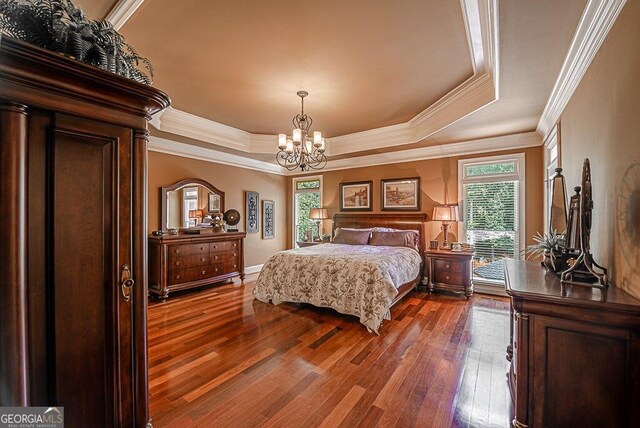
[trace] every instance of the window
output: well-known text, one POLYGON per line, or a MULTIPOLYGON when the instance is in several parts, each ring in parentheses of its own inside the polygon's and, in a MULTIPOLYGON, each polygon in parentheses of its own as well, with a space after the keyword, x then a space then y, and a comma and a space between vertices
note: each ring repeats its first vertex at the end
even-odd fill
POLYGON ((198 188, 196 187, 183 188, 183 223, 184 227, 196 226, 197 222, 197 218, 190 218, 190 211, 198 210, 198 188))
POLYGON ((544 224, 549 224, 551 204, 551 194, 552 196, 551 187, 552 179, 555 174, 555 169, 559 166, 558 145, 558 138, 559 124, 557 124, 551 131, 545 142, 545 158, 546 172, 545 193, 544 224))
POLYGON ((474 282, 501 286, 504 282, 504 258, 519 258, 524 242, 523 236, 524 226, 524 154, 513 155, 463 160, 459 160, 459 193, 462 197, 462 233, 461 240, 475 246, 475 254, 473 262, 474 282))
POLYGON ((321 177, 307 177, 299 179, 293 179, 293 187, 294 191, 293 198, 293 216, 294 220, 293 229, 293 242, 295 248, 296 242, 311 239, 317 230, 317 223, 309 218, 309 210, 313 208, 321 208, 322 202, 322 181, 321 177))

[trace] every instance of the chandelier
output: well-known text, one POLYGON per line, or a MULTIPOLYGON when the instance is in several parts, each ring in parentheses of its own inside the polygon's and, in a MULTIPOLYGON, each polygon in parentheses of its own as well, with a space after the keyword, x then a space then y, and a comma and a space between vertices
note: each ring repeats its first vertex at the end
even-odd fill
POLYGON ((327 160, 325 153, 325 141, 320 131, 309 132, 313 122, 312 118, 304 113, 304 99, 309 93, 305 91, 298 91, 297 94, 301 99, 301 113, 293 117, 292 122, 294 126, 291 138, 284 134, 278 134, 278 145, 279 151, 276 155, 277 163, 290 171, 300 168, 302 171, 323 169, 326 166, 327 160))

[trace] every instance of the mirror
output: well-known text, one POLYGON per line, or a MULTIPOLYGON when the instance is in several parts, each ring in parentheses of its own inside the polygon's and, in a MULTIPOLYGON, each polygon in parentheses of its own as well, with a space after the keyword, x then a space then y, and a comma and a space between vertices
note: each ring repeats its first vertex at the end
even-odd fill
POLYGON ((206 181, 189 177, 171 185, 161 187, 160 191, 161 211, 161 229, 166 230, 172 228, 184 228, 202 226, 209 226, 212 213, 224 213, 224 193, 206 181))
POLYGON ((555 231, 559 234, 566 234, 567 230, 567 212, 565 178, 561 173, 563 168, 556 168, 556 173, 552 179, 550 184, 551 200, 549 218, 549 233, 555 231))

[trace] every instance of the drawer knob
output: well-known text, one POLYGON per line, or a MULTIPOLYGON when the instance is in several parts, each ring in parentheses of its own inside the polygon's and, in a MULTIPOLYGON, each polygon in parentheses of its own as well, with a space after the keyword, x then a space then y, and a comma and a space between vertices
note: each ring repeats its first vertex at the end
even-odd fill
POLYGON ((513 347, 515 349, 517 349, 517 341, 514 340, 513 347))
POLYGON ((204 250, 204 247, 200 247, 200 250, 204 250))
POLYGON ((176 261, 175 264, 177 266, 181 265, 180 264, 180 261, 176 261))
POLYGON ((181 276, 178 274, 178 276, 177 274, 175 278, 177 279, 180 279, 181 276))
POLYGON ((214 259, 217 260, 218 260, 219 256, 214 256, 214 259))
POLYGON ((212 248, 217 249, 218 248, 217 245, 213 245, 215 246, 212 248))
POLYGON ((233 268, 236 268, 238 266, 235 264, 234 263, 233 268))
POLYGON ((450 264, 448 264, 444 267, 446 267, 446 269, 450 269, 450 264))
POLYGON ((233 256, 236 257, 237 255, 237 253, 233 253, 233 256))
POLYGON ((215 268, 215 272, 218 272, 218 268, 215 268))
POLYGON ((233 247, 236 247, 238 245, 235 243, 234 242, 233 247))
POLYGON ((178 254, 181 252, 180 249, 175 249, 175 253, 178 254))
POLYGON ((205 258, 201 258, 201 261, 205 261, 206 259, 205 258))
POLYGON ((206 273, 205 269, 204 271, 203 269, 201 273, 203 274, 201 275, 203 275, 207 274, 206 273))
POLYGON ((445 276, 446 280, 449 280, 451 278, 449 277, 451 276, 447 275, 445 276))

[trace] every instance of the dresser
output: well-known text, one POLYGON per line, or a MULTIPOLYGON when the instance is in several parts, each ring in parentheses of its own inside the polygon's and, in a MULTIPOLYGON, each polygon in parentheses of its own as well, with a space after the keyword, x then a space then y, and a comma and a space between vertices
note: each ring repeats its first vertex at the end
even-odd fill
POLYGON ((159 90, 2 35, 0 49, 0 231, 0 406, 65 406, 65 427, 143 427, 149 424, 147 354, 147 118, 169 106, 169 98, 159 90))
POLYGON ((244 281, 244 257, 243 248, 246 232, 212 232, 205 229, 198 235, 178 234, 180 235, 149 236, 149 290, 152 296, 165 300, 171 292, 222 282, 238 276, 244 281))
POLYGON ((426 261, 425 266, 426 271, 425 274, 428 290, 432 292, 437 289, 452 291, 464 294, 468 299, 473 293, 472 270, 472 264, 473 252, 462 251, 458 252, 447 250, 427 250, 424 252, 426 261))
POLYGON ((545 270, 539 263, 511 260, 506 260, 506 291, 511 299, 510 342, 507 348, 507 359, 510 363, 509 380, 515 407, 514 427, 566 427, 570 426, 621 427, 635 426, 640 418, 640 322, 640 302, 621 290, 610 286, 602 296, 599 290, 578 286, 568 286, 564 298, 558 276, 545 270))

